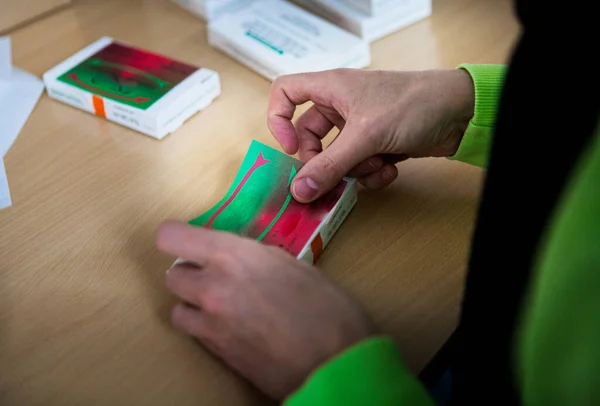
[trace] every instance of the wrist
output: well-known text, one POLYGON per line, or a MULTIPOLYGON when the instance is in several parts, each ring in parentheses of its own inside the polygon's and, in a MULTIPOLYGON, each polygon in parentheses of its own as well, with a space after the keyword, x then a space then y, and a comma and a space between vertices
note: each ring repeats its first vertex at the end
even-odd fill
POLYGON ((460 64, 456 70, 469 75, 474 88, 474 113, 468 122, 468 126, 463 133, 458 149, 448 158, 482 167, 486 166, 500 98, 507 66, 498 64, 460 64))
POLYGON ((475 112, 475 85, 469 72, 463 69, 455 70, 457 76, 456 80, 458 88, 457 93, 457 99, 458 103, 457 108, 457 123, 462 130, 461 133, 461 137, 470 122, 474 116, 475 112))
POLYGON ((473 80, 469 72, 459 69, 457 70, 449 70, 444 80, 447 98, 444 102, 446 106, 446 112, 444 124, 446 126, 444 143, 439 146, 443 148, 441 156, 453 156, 459 148, 463 137, 475 113, 475 88, 473 80))
POLYGON ((495 122, 499 101, 503 86, 506 66, 497 64, 461 64, 456 71, 468 76, 473 93, 473 110, 469 121, 480 127, 493 128, 495 122))

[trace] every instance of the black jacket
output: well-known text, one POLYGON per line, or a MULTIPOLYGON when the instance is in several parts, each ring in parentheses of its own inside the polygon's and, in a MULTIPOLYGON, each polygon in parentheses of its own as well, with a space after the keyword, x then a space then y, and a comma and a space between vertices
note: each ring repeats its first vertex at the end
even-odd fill
POLYGON ((449 362, 453 373, 453 405, 520 405, 520 397, 515 375, 514 331, 538 245, 572 169, 593 135, 600 112, 600 66, 594 61, 600 52, 598 31, 595 25, 600 23, 594 1, 516 0, 515 9, 521 25, 521 35, 512 55, 501 99, 476 228, 474 232, 459 326, 450 341, 423 376, 427 380, 449 362))

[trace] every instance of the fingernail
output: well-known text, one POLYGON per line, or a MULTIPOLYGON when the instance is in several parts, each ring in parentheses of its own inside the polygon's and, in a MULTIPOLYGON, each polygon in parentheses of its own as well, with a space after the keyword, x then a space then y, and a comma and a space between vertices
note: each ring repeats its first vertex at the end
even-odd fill
POLYGON ((293 185, 293 192, 296 197, 303 200, 310 200, 317 196, 318 190, 318 185, 312 179, 308 178, 303 178, 295 181, 293 185))
POLYGON ((392 180, 394 178, 395 174, 395 170, 391 167, 386 167, 383 171, 383 175, 384 179, 388 180, 392 180))
POLYGON ((376 170, 377 169, 378 169, 377 165, 373 162, 373 159, 369 158, 367 161, 367 162, 371 168, 372 169, 376 170))

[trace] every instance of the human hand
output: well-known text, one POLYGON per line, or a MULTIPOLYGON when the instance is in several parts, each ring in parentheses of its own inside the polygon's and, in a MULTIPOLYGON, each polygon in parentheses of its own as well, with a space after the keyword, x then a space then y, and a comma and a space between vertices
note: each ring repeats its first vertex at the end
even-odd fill
POLYGON ((274 81, 271 90, 268 111, 268 127, 287 154, 299 153, 300 159, 306 162, 292 182, 292 192, 296 200, 305 203, 313 201, 331 189, 346 175, 356 177, 360 183, 369 188, 378 189, 389 185, 397 176, 396 163, 407 158, 433 156, 451 156, 456 152, 474 109, 474 87, 469 73, 462 70, 434 70, 413 72, 340 69, 282 76, 274 81), (329 147, 324 150, 321 141, 335 125, 341 132, 329 147), (295 107, 310 101, 314 104, 292 124, 295 107))
POLYGON ((182 300, 172 311, 172 322, 176 328, 193 336, 231 367, 273 398, 282 400, 297 389, 314 369, 349 346, 373 334, 374 328, 370 320, 352 298, 328 281, 313 267, 295 258, 278 247, 266 245, 228 233, 188 225, 176 222, 165 222, 158 231, 157 244, 160 250, 188 261, 173 266, 167 273, 167 288, 182 300))

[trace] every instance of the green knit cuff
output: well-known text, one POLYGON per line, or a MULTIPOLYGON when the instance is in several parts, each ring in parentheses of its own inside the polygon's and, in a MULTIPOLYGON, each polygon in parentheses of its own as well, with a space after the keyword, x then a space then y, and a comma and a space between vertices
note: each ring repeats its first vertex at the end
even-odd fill
POLYGON ((457 152, 449 159, 463 162, 482 167, 486 165, 496 118, 498 106, 503 87, 506 70, 506 65, 484 64, 460 64, 457 69, 464 69, 470 74, 474 84, 475 94, 475 103, 474 116, 470 121, 457 152))
POLYGON ((460 64, 457 69, 464 69, 470 74, 474 84, 475 92, 475 111, 471 122, 477 126, 483 127, 494 128, 499 101, 503 86, 506 69, 505 65, 460 64))
POLYGON ((420 382, 410 373, 401 360, 399 352, 396 345, 392 339, 385 337, 374 337, 361 342, 347 350, 316 370, 303 386, 285 401, 284 406, 340 406, 405 405, 434 406, 433 402, 420 382))

